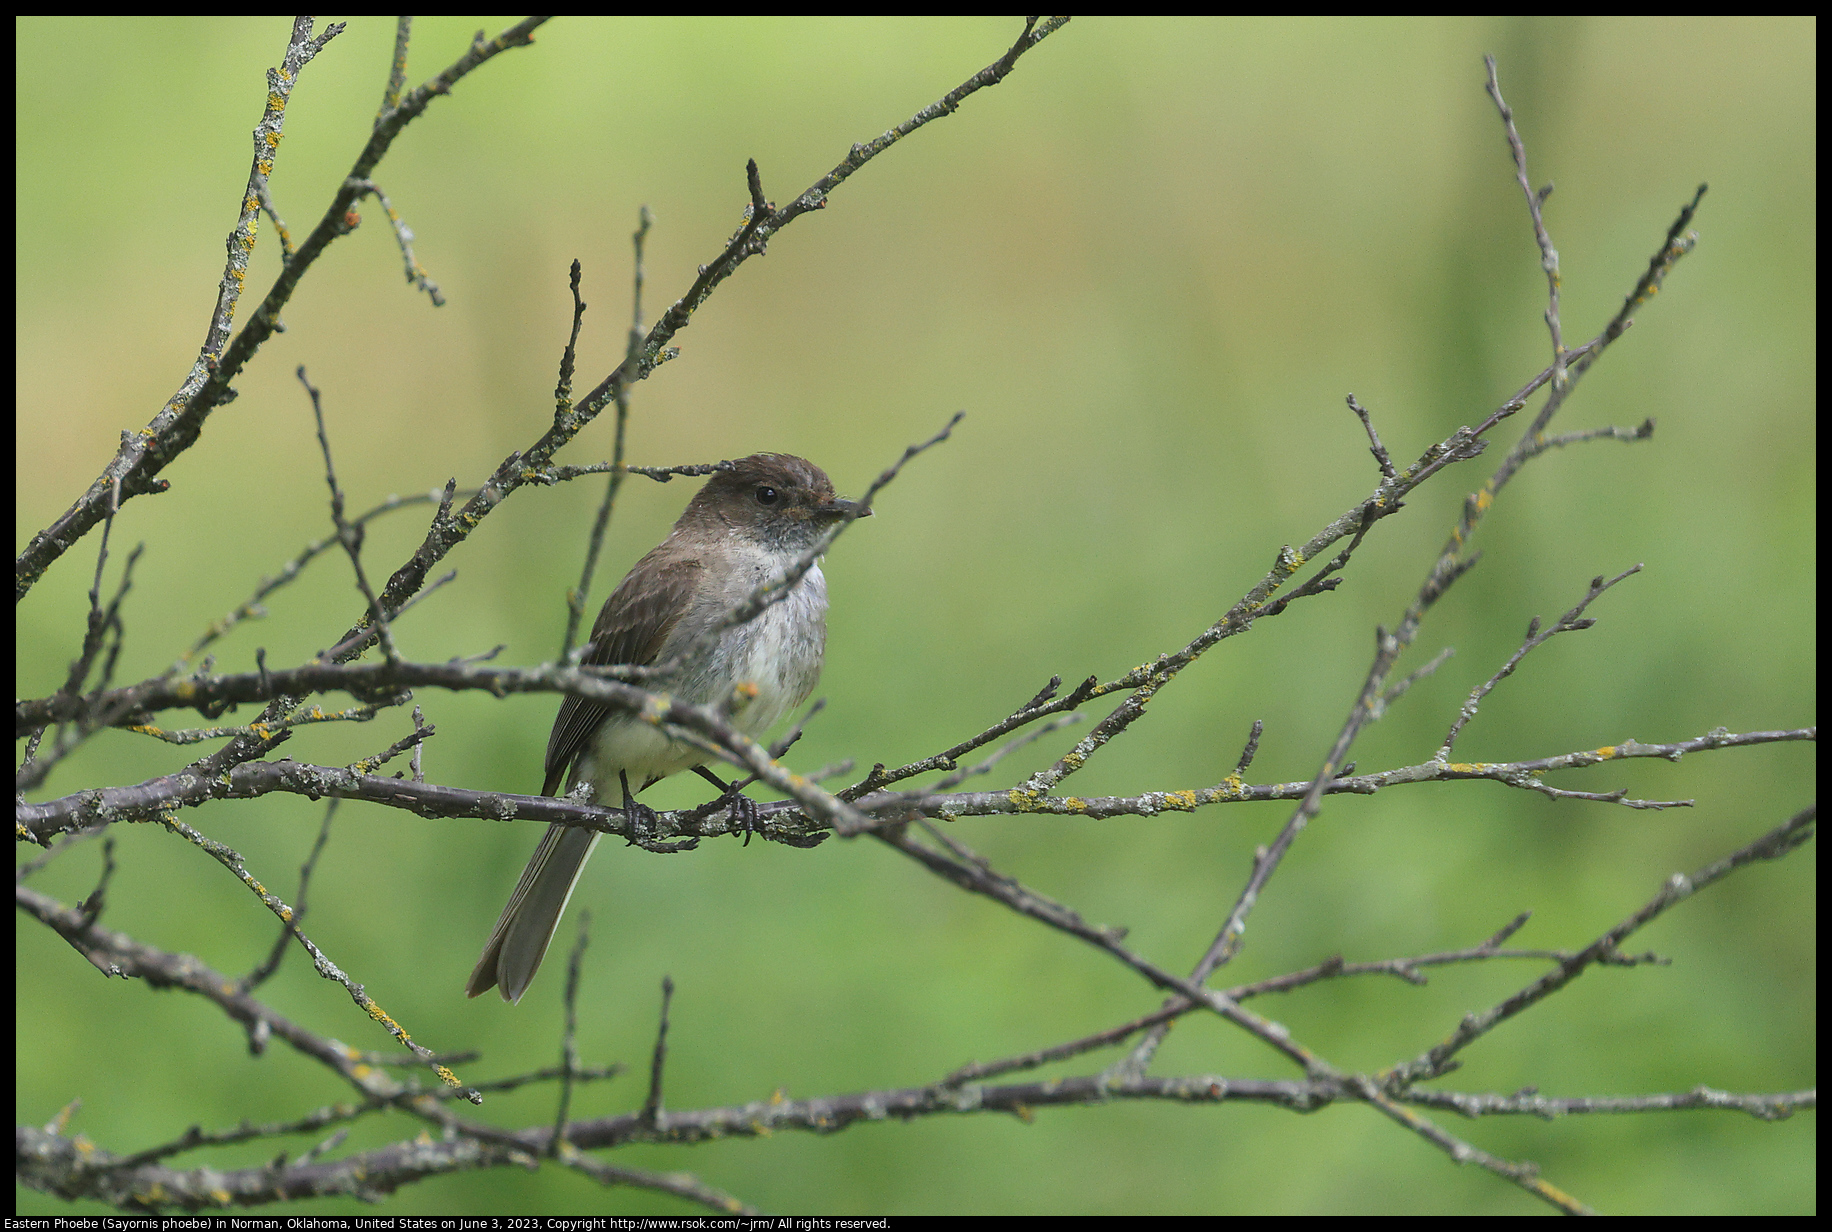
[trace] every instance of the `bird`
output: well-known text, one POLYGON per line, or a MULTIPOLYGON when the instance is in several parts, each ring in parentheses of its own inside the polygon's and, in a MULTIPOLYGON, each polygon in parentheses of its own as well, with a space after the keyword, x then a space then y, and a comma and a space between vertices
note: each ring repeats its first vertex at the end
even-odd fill
MULTIPOLYGON (((759 736, 810 697, 824 663, 827 592, 817 560, 786 596, 747 622, 719 630, 730 614, 767 583, 780 578, 837 523, 872 514, 868 506, 838 497, 825 471, 801 457, 758 452, 715 472, 691 500, 666 539, 638 562, 609 595, 594 625, 581 664, 659 667, 662 673, 642 686, 693 704, 731 704, 732 725, 748 736, 759 736)), ((543 795, 564 794, 606 804, 617 791, 634 824, 653 824, 654 812, 635 800, 636 794, 665 777, 691 768, 719 788, 735 816, 754 824, 755 805, 704 767, 712 754, 606 702, 567 696, 560 706, 546 749, 543 795)), ((465 987, 472 999, 496 986, 504 1002, 519 1003, 537 972, 600 831, 550 824, 505 906, 465 987)))

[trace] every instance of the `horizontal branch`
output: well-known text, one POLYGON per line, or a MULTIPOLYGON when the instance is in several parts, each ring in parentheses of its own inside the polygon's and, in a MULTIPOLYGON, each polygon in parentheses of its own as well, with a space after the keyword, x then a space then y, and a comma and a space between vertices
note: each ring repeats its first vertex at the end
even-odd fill
MULTIPOLYGON (((627 839, 637 833, 622 811, 550 797, 463 789, 286 760, 242 763, 215 779, 181 772, 127 786, 87 790, 53 800, 16 805, 16 823, 23 837, 42 844, 60 834, 220 798, 249 798, 275 791, 361 800, 432 817, 575 824, 627 839)), ((1149 792, 1130 797, 1032 796, 1017 789, 947 794, 877 792, 852 803, 867 829, 902 823, 922 814, 951 820, 969 816, 1048 815, 1101 818, 1187 812, 1212 804, 1302 799, 1313 784, 1302 781, 1258 785, 1232 782, 1195 790, 1149 792)), ((1546 772, 1649 757, 1675 762, 1688 753, 1816 739, 1816 727, 1731 734, 1720 730, 1686 741, 1654 745, 1632 742, 1517 763, 1424 763, 1386 771, 1335 778, 1326 793, 1371 794, 1387 787, 1460 780, 1487 780, 1532 790, 1547 790, 1536 779, 1546 772)), ((762 837, 798 844, 830 827, 792 799, 758 804, 762 837)), ((660 812, 653 838, 707 838, 735 832, 725 810, 660 812)), ((1620 803, 1627 807, 1656 807, 1615 793, 1558 792, 1562 796, 1620 803)), ((551 669, 557 675, 584 677, 573 669, 551 669)), ((617 686, 617 682, 593 679, 591 684, 617 686)))
POLYGON ((1403 1102, 1457 1112, 1469 1118, 1498 1115, 1530 1115, 1550 1120, 1563 1116, 1593 1114, 1624 1114, 1701 1109, 1742 1112, 1765 1122, 1786 1119, 1799 1110, 1817 1108, 1816 1089, 1768 1094, 1745 1094, 1723 1091, 1700 1085, 1689 1091, 1632 1096, 1549 1098, 1532 1089, 1508 1095, 1466 1093, 1414 1088, 1398 1098, 1403 1102))
MULTIPOLYGON (((1671 807, 1689 801, 1651 802, 1623 798, 1625 793, 1591 794, 1554 791, 1537 782, 1539 776, 1555 770, 1576 769, 1616 761, 1651 758, 1675 761, 1689 753, 1778 742, 1816 741, 1816 727, 1789 730, 1730 733, 1721 729, 1693 739, 1665 744, 1646 744, 1635 741, 1526 761, 1506 763, 1442 763, 1434 760, 1380 772, 1336 777, 1325 789, 1326 794, 1370 794, 1388 787, 1431 782, 1486 780, 1526 789, 1624 804, 1628 807, 1671 807)), ((1226 781, 1208 788, 1149 792, 1129 797, 1084 797, 1031 794, 1018 789, 930 796, 919 792, 869 794, 854 802, 863 811, 897 819, 896 808, 949 818, 1006 814, 1046 814, 1083 817, 1152 816, 1167 812, 1192 812, 1203 806, 1220 803, 1302 799, 1312 786, 1310 780, 1256 785, 1226 781)))
MULTIPOLYGON (((350 692, 357 696, 397 696, 397 689, 415 683, 459 690, 487 690, 499 696, 522 692, 562 692, 587 698, 633 714, 678 738, 704 741, 721 756, 790 797, 824 828, 866 829, 870 820, 808 779, 787 771, 767 750, 735 727, 720 707, 699 706, 610 679, 593 670, 550 665, 531 669, 505 669, 465 663, 419 664, 386 663, 350 665, 310 664, 290 670, 225 677, 193 677, 189 681, 153 680, 124 691, 139 701, 151 697, 168 706, 198 704, 174 691, 190 684, 220 704, 245 695, 251 701, 281 693, 307 694, 328 689, 350 692)), ((346 795, 394 804, 428 798, 427 786, 391 779, 375 779, 349 770, 314 767, 284 761, 269 763, 242 762, 220 773, 204 774, 188 769, 131 786, 88 790, 44 804, 16 804, 16 826, 40 843, 60 832, 147 816, 161 809, 271 790, 294 790, 311 796, 346 795), (280 775, 263 786, 248 781, 264 773, 280 775), (238 771, 246 788, 237 789, 238 771)), ((512 796, 457 792, 458 799, 489 801, 494 811, 475 815, 501 816, 512 796)), ((557 802, 541 797, 520 798, 548 808, 557 802)))

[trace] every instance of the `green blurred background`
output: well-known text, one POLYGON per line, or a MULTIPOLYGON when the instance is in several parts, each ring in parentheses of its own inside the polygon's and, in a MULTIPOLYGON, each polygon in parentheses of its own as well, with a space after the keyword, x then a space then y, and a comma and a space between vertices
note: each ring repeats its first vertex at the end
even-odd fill
MULTIPOLYGON (((1007 80, 880 157, 730 280, 678 339, 684 354, 635 391, 630 460, 665 465, 782 449, 814 458, 850 493, 962 408, 955 440, 917 461, 830 555, 829 705, 791 761, 909 761, 1006 715, 1051 676, 1113 675, 1187 641, 1295 544, 1365 496, 1377 477, 1343 395, 1355 391, 1399 460, 1487 412, 1547 362, 1543 277, 1480 61, 1495 52, 1563 262, 1566 338, 1584 340, 1605 322, 1701 179, 1700 246, 1580 388, 1562 427, 1660 421, 1650 444, 1598 443, 1542 459, 1511 486, 1479 535, 1487 557, 1435 611, 1406 667, 1458 650, 1356 746, 1363 770, 1420 762, 1533 617, 1566 611, 1594 574, 1649 566, 1594 607, 1599 627, 1546 646, 1485 703, 1459 755, 1493 761, 1814 722, 1816 26, 1811 20, 1082 20, 1046 40, 1007 80)), ((581 391, 622 357, 637 208, 651 205, 648 315, 660 314, 737 225, 749 157, 779 202, 1000 55, 1018 21, 700 19, 558 20, 436 101, 378 170, 447 306, 409 291, 379 206, 318 264, 206 436, 116 525, 114 565, 142 542, 119 677, 153 675, 329 523, 301 364, 320 388, 350 504, 480 478, 549 423, 573 257, 585 264, 581 391)), ((606 847, 579 888, 557 946, 592 912, 579 1044, 585 1064, 646 1061, 664 972, 677 984, 667 1102, 678 1109, 905 1085, 1112 1026, 1159 1004, 1144 983, 1087 948, 961 893, 868 840, 805 851, 723 842, 671 859, 606 847)), ((16 544, 63 510, 179 384, 203 336, 284 19, 20 21, 17 25, 16 544)), ((1229 978, 1467 946, 1529 908, 1523 946, 1579 947, 1658 890, 1768 830, 1813 798, 1813 749, 1796 743, 1560 776, 1562 787, 1699 801, 1695 809, 1645 813, 1466 784, 1332 799, 1277 875, 1229 978)), ((619 1165, 687 1170, 769 1211, 807 1213, 1520 1213, 1544 1208, 1355 1105, 1308 1117, 1252 1106, 1127 1105, 882 1125, 611 1156, 619 1165)), ((1716 886, 1633 939, 1672 966, 1600 971, 1473 1049, 1447 1089, 1575 1094, 1796 1090, 1815 1082, 1814 847, 1716 886)), ((537 831, 345 804, 311 890, 310 934, 428 1047, 485 1050, 470 1082, 557 1062, 563 967, 554 964, 517 1009, 459 989, 537 831)), ((1230 771, 1252 719, 1267 722, 1253 781, 1309 778, 1361 682, 1377 623, 1394 622, 1496 451, 1421 491, 1364 546, 1341 588, 1212 651, 1066 788, 1088 796, 1211 785, 1230 771)), ((45 929, 23 924, 17 939, 17 1119, 39 1125, 80 1095, 72 1129, 125 1153, 204 1127, 294 1118, 350 1092, 283 1046, 251 1059, 236 1028, 200 1000, 105 981, 45 929)), ((960 821, 957 837, 1173 969, 1195 962, 1288 805, 1099 823, 1003 818, 960 821)), ((1813 1114, 1778 1124, 1702 1113, 1448 1125, 1609 1212, 1803 1212, 1815 1208, 1813 1114)), ((506 644, 501 663, 550 660, 602 480, 520 492, 449 560, 460 576, 397 627, 405 654, 430 661, 506 644)), ((106 924, 238 974, 266 953, 276 925, 217 864, 156 828, 121 827, 106 924)), ((1437 973, 1427 988, 1364 978, 1254 1004, 1338 1066, 1375 1069, 1412 1056, 1543 968, 1502 964, 1437 973)), ((295 234, 309 230, 364 140, 386 77, 392 25, 360 18, 306 70, 293 96, 272 190, 295 234)), ((424 692, 430 781, 533 792, 555 702, 424 692)), ((388 1213, 687 1212, 683 1203, 550 1169, 446 1177, 398 1193, 388 1213)), ((224 670, 295 663, 325 646, 360 610, 345 563, 327 556, 218 650, 224 670)), ((185 814, 290 898, 324 806, 279 795, 185 814)), ((18 693, 52 690, 77 649, 95 536, 55 566, 18 611, 18 693)), ((296 952, 262 995, 279 1011, 364 1049, 390 1043, 296 952)), ((1216 1021, 1189 1019, 1168 1040, 1158 1072, 1286 1077, 1282 1060, 1216 1021)), ((167 773, 197 753, 104 733, 35 797, 167 773)), ((592 601, 668 528, 691 488, 628 483, 592 601)), ((400 716, 301 733, 284 754, 334 764, 383 748, 408 728, 400 716)), ((448 65, 491 19, 416 23, 409 82, 448 65)), ((365 559, 382 575, 419 541, 424 508, 372 527, 365 559)), ((68 902, 93 888, 100 852, 90 847, 36 879, 68 902)), ((514 1126, 552 1119, 550 1089, 493 1097, 480 1114, 514 1126)), ((578 1118, 637 1107, 645 1082, 632 1076, 578 1094, 578 1118)), ((1006 785, 1068 748, 1072 732, 1025 749, 976 786, 1006 785)), ((344 1151, 417 1132, 393 1116, 358 1124, 344 1151)), ((178 1159, 246 1167, 273 1157, 272 1142, 178 1159)), ((263 294, 278 266, 265 220, 250 295, 263 294)), ((704 798, 690 775, 649 793, 664 808, 704 798)), ((563 460, 608 457, 608 415, 563 460)), ((21 1213, 77 1209, 20 1189, 21 1213)))

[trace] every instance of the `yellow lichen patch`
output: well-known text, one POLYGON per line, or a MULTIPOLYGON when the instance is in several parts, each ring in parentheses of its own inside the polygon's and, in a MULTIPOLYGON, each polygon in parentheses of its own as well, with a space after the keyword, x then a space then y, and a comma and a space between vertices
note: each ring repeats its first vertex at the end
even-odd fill
POLYGON ((1616 746, 1605 746, 1595 750, 1595 754, 1601 759, 1606 760, 1613 759, 1617 754, 1617 750, 1616 746))
POLYGON ((1165 807, 1184 811, 1194 811, 1198 805, 1197 794, 1191 790, 1164 793, 1165 807))
POLYGON ((1044 796, 1041 791, 1013 788, 1007 794, 1008 801, 1017 810, 1021 812, 1034 811, 1038 801, 1044 796))
POLYGON ((364 1008, 370 1017, 375 1021, 383 1025, 398 1036, 403 1042, 407 1042, 411 1037, 404 1032, 395 1021, 372 1000, 368 1000, 364 1008))
POLYGON ((1086 800, 1078 797, 1059 797, 1058 802, 1065 811, 1074 812, 1085 812, 1088 807, 1086 800))

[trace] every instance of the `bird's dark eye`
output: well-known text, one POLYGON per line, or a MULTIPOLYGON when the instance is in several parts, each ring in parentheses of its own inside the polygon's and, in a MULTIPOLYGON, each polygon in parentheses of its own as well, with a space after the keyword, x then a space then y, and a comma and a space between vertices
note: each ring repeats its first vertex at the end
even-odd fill
POLYGON ((776 488, 765 485, 760 485, 755 490, 755 496, 759 504, 766 506, 772 506, 778 503, 780 499, 780 493, 776 488))

